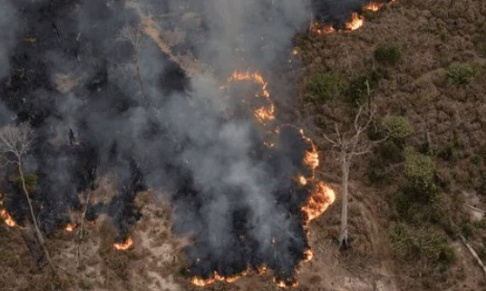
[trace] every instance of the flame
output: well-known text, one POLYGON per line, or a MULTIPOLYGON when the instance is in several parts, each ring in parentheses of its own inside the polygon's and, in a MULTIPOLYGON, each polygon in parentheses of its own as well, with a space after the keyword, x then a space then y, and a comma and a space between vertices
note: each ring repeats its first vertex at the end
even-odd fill
MULTIPOLYGON (((262 75, 257 72, 253 73, 245 72, 240 72, 236 71, 228 78, 227 82, 230 83, 234 81, 244 81, 253 82, 261 86, 261 91, 255 94, 255 98, 263 98, 267 101, 269 105, 257 108, 254 112, 255 117, 261 122, 264 123, 265 121, 274 120, 275 118, 275 108, 274 104, 270 101, 270 94, 267 88, 268 83, 264 80, 262 75)), ((224 88, 228 85, 221 87, 224 88)))
POLYGON ((114 243, 113 246, 115 249, 124 251, 130 249, 128 248, 132 247, 134 242, 133 241, 129 236, 125 241, 126 242, 120 243, 114 243))
MULTIPOLYGON (((351 20, 345 24, 345 29, 337 31, 340 32, 348 32, 356 30, 360 28, 364 25, 364 17, 355 12, 351 16, 351 20)), ((330 34, 336 32, 336 31, 332 25, 325 25, 323 28, 319 21, 311 24, 310 32, 319 35, 325 35, 330 34)), ((371 2, 366 4, 362 7, 362 11, 377 12, 383 7, 388 4, 397 3, 399 0, 391 0, 387 2, 371 2)))
POLYGON ((312 169, 316 169, 319 165, 319 156, 317 151, 314 145, 312 145, 312 147, 311 151, 307 151, 304 158, 304 163, 312 169))
POLYGON ((298 287, 299 285, 300 284, 296 281, 292 281, 280 280, 280 281, 275 278, 273 280, 275 284, 277 284, 278 287, 285 288, 298 287))
POLYGON ((351 20, 349 22, 345 23, 345 26, 348 31, 352 31, 356 30, 360 28, 364 25, 364 17, 355 12, 353 12, 351 16, 351 20))
POLYGON ((65 228, 66 231, 71 232, 76 228, 76 225, 69 223, 68 223, 65 228))
POLYGON ((196 285, 194 286, 202 287, 213 284, 214 283, 218 281, 222 282, 233 283, 243 276, 246 276, 249 272, 248 268, 247 270, 246 270, 239 274, 225 277, 216 272, 214 272, 212 276, 210 278, 206 279, 196 276, 191 279, 191 284, 196 285))
MULTIPOLYGON (((305 213, 305 229, 308 234, 308 227, 309 222, 324 213, 327 208, 335 201, 335 194, 331 187, 320 181, 315 181, 315 171, 319 164, 319 155, 316 147, 311 139, 305 135, 303 129, 299 129, 302 138, 309 147, 303 158, 303 163, 307 166, 306 174, 296 175, 295 181, 302 186, 311 185, 312 192, 310 194, 307 203, 301 207, 301 211, 305 213)), ((259 73, 242 72, 236 71, 227 79, 227 83, 220 87, 222 89, 228 88, 231 82, 252 82, 262 87, 254 96, 257 98, 262 98, 268 101, 268 105, 262 106, 254 110, 255 118, 263 124, 265 121, 275 119, 275 107, 270 98, 270 94, 267 88, 267 83, 259 73)), ((247 270, 239 274, 230 276, 224 276, 216 272, 212 273, 208 278, 203 278, 199 276, 192 277, 190 281, 194 286, 203 287, 219 282, 224 282, 231 283, 248 274, 252 270, 258 274, 266 272, 268 268, 265 264, 255 269, 248 267, 247 270)), ((292 278, 281 280, 274 277, 274 281, 279 287, 286 288, 298 286, 298 282, 292 278)), ((308 249, 304 251, 302 261, 305 262, 312 260, 313 256, 312 250, 308 249)), ((274 126, 273 129, 268 129, 267 132, 268 137, 281 132, 279 126, 274 126)), ((271 138, 263 141, 264 145, 270 148, 275 146, 271 138)), ((323 31, 330 32, 335 31, 332 26, 326 26, 323 31)), ((270 242, 274 247, 277 243, 276 237, 272 237, 270 242)), ((293 55, 300 53, 296 48, 292 52, 293 55)), ((196 258, 197 263, 201 262, 201 258, 196 258)), ((247 103, 245 99, 242 103, 247 103)), ((244 236, 239 238, 243 240, 244 236)))
POLYGON ((302 261, 306 262, 310 262, 311 261, 313 257, 313 253, 312 253, 311 249, 308 249, 304 251, 304 260, 302 261))
POLYGON ((363 6, 362 10, 364 11, 368 11, 375 12, 379 11, 385 4, 384 2, 371 2, 363 6))
POLYGON ((328 185, 323 182, 319 181, 311 194, 307 204, 300 209, 306 214, 307 222, 308 223, 323 214, 327 209, 335 200, 336 196, 334 190, 328 185))
POLYGON ((18 225, 16 223, 11 216, 6 210, 2 209, 0 211, 0 215, 4 220, 6 224, 10 227, 14 227, 18 225))
POLYGON ((275 119, 274 112, 275 111, 274 106, 272 103, 270 106, 270 109, 266 109, 265 107, 262 107, 258 109, 255 111, 255 115, 258 119, 262 121, 269 120, 273 120, 275 119))
POLYGON ((324 35, 331 34, 337 31, 336 30, 331 24, 330 24, 322 26, 323 25, 318 22, 312 23, 310 31, 315 34, 320 35, 324 35))
POLYGON ((306 178, 302 175, 298 177, 299 183, 299 184, 303 186, 307 185, 307 183, 308 183, 306 178))

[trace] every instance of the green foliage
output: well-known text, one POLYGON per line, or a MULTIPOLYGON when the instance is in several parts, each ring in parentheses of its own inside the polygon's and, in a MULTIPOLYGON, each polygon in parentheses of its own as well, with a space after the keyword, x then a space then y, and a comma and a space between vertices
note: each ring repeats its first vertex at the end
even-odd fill
POLYGON ((464 220, 461 226, 461 231, 464 236, 464 237, 468 239, 468 238, 472 237, 473 233, 473 229, 471 224, 469 220, 464 220))
POLYGON ((368 92, 370 84, 368 78, 364 76, 360 76, 362 77, 357 77, 353 79, 350 81, 348 89, 347 94, 351 102, 357 105, 359 105, 363 104, 364 100, 368 94, 368 92))
POLYGON ((386 65, 395 65, 401 60, 402 56, 402 52, 399 46, 388 44, 382 44, 377 46, 375 50, 374 55, 375 59, 380 63, 386 65))
POLYGON ((399 116, 392 116, 388 116, 382 119, 381 125, 386 133, 395 141, 400 143, 414 131, 410 123, 406 118, 399 116))
POLYGON ((410 147, 404 150, 405 164, 405 175, 411 182, 415 183, 415 182, 419 183, 428 184, 432 183, 436 170, 435 161, 429 156, 424 155, 416 152, 410 147))
POLYGON ((314 102, 325 102, 330 100, 338 96, 343 89, 344 85, 344 81, 341 75, 334 73, 317 73, 308 79, 305 85, 305 96, 307 100, 314 102))
POLYGON ((372 183, 392 184, 392 178, 389 171, 386 169, 382 167, 372 167, 370 171, 368 173, 368 180, 372 183))
MULTIPOLYGON (((34 174, 24 174, 24 178, 27 190, 30 192, 34 192, 36 188, 38 180, 38 176, 34 174)), ((22 182, 20 176, 17 176, 15 180, 18 187, 21 188, 22 188, 22 182)))
POLYGON ((414 228, 404 223, 396 223, 388 230, 388 239, 391 244, 394 256, 403 260, 424 260, 430 263, 437 263, 450 264, 455 260, 456 256, 453 249, 447 245, 447 236, 442 232, 428 225, 418 228, 414 228))
POLYGON ((400 162, 402 159, 402 149, 392 140, 387 140, 381 144, 379 150, 381 157, 387 161, 389 161, 395 163, 400 162))
POLYGON ((474 63, 452 63, 447 69, 447 76, 452 83, 457 86, 466 86, 470 84, 478 77, 481 72, 481 68, 478 64, 474 63))

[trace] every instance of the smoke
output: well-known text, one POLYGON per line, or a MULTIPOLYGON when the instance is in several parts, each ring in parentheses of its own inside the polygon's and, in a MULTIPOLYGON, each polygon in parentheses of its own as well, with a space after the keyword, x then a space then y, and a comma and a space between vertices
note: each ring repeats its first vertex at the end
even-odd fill
MULTIPOLYGON (((306 29, 312 15, 341 17, 337 11, 345 11, 360 1, 324 1, 318 6, 310 1, 279 0, 141 1, 0 1, 0 97, 6 106, 0 105, 0 125, 10 121, 10 111, 15 113, 18 122, 27 121, 37 130, 36 147, 27 160, 27 170, 39 177, 34 200, 44 230, 50 232, 69 221, 68 212, 82 209, 79 197, 96 188, 102 177, 109 177, 116 190, 110 203, 96 196, 88 208, 87 219, 94 219, 102 212, 107 213, 119 231, 119 239, 123 240, 140 215, 133 205, 137 193, 150 186, 164 194, 173 204, 174 232, 192 237, 194 243, 186 249, 191 274, 206 278, 217 272, 225 276, 238 274, 250 267, 268 266, 279 280, 291 280, 295 267, 304 257, 303 252, 308 246, 300 208, 309 196, 309 189, 296 185, 294 178, 306 168, 302 161, 309 146, 295 127, 281 126, 277 135, 273 123, 263 125, 255 119, 252 109, 259 104, 254 96, 259 84, 230 84, 221 88, 234 70, 248 70, 274 75, 284 72, 294 33, 306 29), (171 53, 161 50, 162 44, 146 33, 148 17, 158 26, 157 35, 168 42, 171 53), (270 135, 275 145, 271 149, 263 144, 270 135), (193 67, 198 70, 184 72, 193 67)), ((18 200, 6 205, 21 222, 25 207, 20 207, 18 200)), ((2 185, 13 201, 17 198, 15 184, 2 185)))
POLYGON ((9 0, 1 0, 0 3, 1 10, 0 11, 0 74, 0 78, 2 78, 8 74, 10 69, 10 61, 9 61, 11 49, 15 44, 15 40, 16 32, 18 24, 17 20, 16 13, 9 0))

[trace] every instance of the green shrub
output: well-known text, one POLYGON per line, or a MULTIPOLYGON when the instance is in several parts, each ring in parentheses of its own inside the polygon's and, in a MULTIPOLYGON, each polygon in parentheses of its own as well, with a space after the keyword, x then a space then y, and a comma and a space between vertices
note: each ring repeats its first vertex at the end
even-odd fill
POLYGON ((387 140, 381 144, 379 150, 381 157, 386 160, 395 163, 400 162, 402 158, 402 151, 400 147, 392 140, 387 140))
POLYGON ((363 104, 364 100, 368 94, 369 86, 370 85, 369 81, 367 77, 361 76, 362 77, 357 77, 351 80, 349 84, 348 91, 348 96, 351 102, 356 104, 359 105, 363 104))
POLYGON ((390 137, 392 139, 397 142, 401 142, 413 132, 413 128, 407 119, 403 117, 399 116, 388 116, 382 119, 381 125, 386 132, 390 137))
POLYGON ((405 174, 407 178, 411 181, 415 182, 432 183, 433 178, 435 174, 436 169, 435 165, 435 161, 429 156, 415 152, 412 148, 409 147, 404 150, 405 164, 405 174))
POLYGON ((452 63, 447 69, 447 76, 452 83, 457 86, 465 86, 470 84, 478 77, 481 72, 481 69, 479 65, 474 63, 473 64, 469 63, 452 63))
POLYGON ((382 45, 378 45, 376 49, 375 48, 374 56, 377 61, 385 65, 395 65, 400 61, 402 57, 402 53, 400 47, 399 47, 395 45, 385 44, 380 44, 382 45))
POLYGON ((439 261, 440 261, 445 264, 448 265, 455 261, 457 257, 455 252, 453 248, 448 245, 444 244, 441 249, 439 255, 439 261))
POLYGON ((424 260, 431 263, 446 263, 448 264, 455 260, 456 257, 453 249, 448 246, 447 242, 447 238, 444 233, 430 226, 426 226, 418 228, 413 228, 404 223, 397 223, 388 230, 388 239, 391 243, 393 254, 397 258, 405 260, 424 260))
POLYGON ((314 102, 324 102, 332 99, 338 96, 342 90, 344 86, 344 81, 341 75, 334 73, 317 73, 309 78, 305 84, 305 96, 307 100, 314 102))

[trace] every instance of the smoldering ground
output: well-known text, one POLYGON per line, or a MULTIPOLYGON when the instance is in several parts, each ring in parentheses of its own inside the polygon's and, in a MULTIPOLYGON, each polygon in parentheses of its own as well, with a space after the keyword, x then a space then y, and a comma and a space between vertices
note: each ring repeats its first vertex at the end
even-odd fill
MULTIPOLYGON (((268 266, 279 280, 291 280, 295 267, 303 258, 308 245, 300 209, 308 197, 311 188, 297 185, 294 177, 306 170, 302 161, 309 145, 294 127, 282 126, 279 134, 272 134, 275 146, 270 148, 264 145, 270 129, 254 118, 251 103, 256 87, 251 83, 220 89, 234 70, 248 70, 277 74, 276 70, 283 70, 296 32, 306 29, 311 17, 318 15, 337 18, 363 1, 296 1, 290 0, 132 1, 113 0, 97 1, 26 0, 16 1, 1 0, 0 45, 0 120, 1 124, 29 122, 36 131, 35 147, 26 160, 26 170, 39 178, 32 197, 44 231, 51 232, 69 221, 69 211, 81 211, 81 196, 96 188, 100 177, 110 177, 117 190, 111 202, 90 203, 86 218, 93 219, 101 213, 107 213, 119 231, 119 239, 123 240, 140 215, 132 204, 138 192, 152 186, 172 202, 174 214, 174 232, 192 237, 194 243, 186 249, 191 274, 206 278, 217 272, 224 276, 234 275, 252 267, 268 266), (169 46, 176 57, 169 55, 142 30, 142 17, 151 17, 162 31, 172 31, 173 41, 169 46), (199 71, 188 73, 179 62, 184 57, 197 64, 199 71)), ((6 207, 20 223, 27 218, 25 204, 14 179, 8 178, 15 171, 4 168, 5 179, 2 183, 6 207)), ((272 121, 273 129, 278 121, 272 121)))

